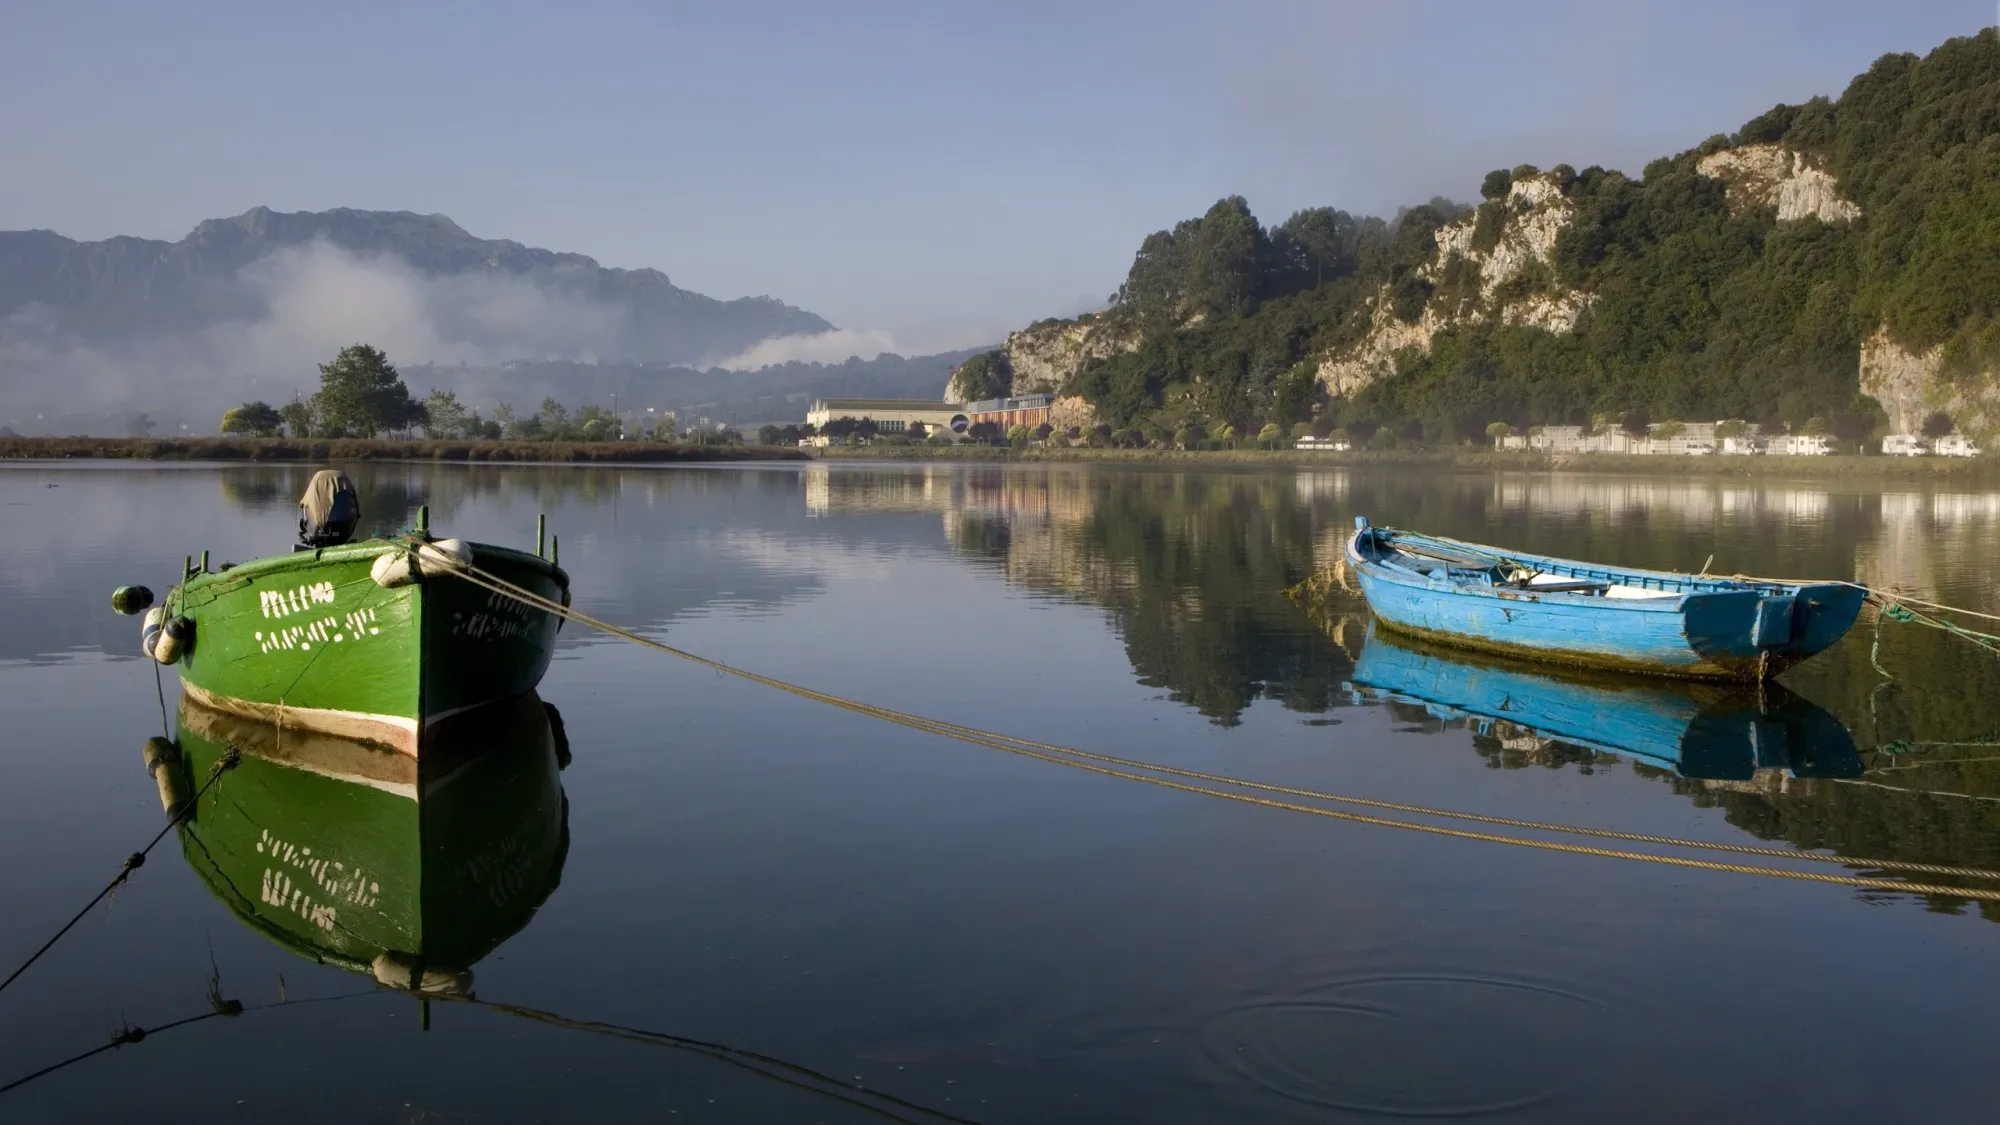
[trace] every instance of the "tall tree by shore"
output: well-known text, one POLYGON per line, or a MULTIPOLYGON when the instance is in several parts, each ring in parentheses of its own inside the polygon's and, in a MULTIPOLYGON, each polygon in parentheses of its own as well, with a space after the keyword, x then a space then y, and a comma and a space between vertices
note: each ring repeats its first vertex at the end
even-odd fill
POLYGON ((328 364, 320 365, 321 389, 313 396, 319 426, 328 436, 345 435, 372 437, 384 431, 407 430, 428 420, 424 405, 413 400, 397 369, 382 351, 362 342, 345 348, 328 364))

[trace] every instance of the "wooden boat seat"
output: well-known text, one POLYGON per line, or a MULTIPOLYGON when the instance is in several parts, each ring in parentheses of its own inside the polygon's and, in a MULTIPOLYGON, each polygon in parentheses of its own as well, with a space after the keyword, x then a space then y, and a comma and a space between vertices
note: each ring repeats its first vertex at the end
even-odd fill
POLYGON ((1680 591, 1622 584, 1609 579, 1577 579, 1555 574, 1537 574, 1524 579, 1518 578, 1507 584, 1541 592, 1581 593, 1599 595, 1608 599, 1641 600, 1671 598, 1680 596, 1680 591))
POLYGON ((1604 596, 1611 599, 1636 600, 1663 599, 1675 598, 1681 596, 1681 591, 1662 589, 1654 589, 1624 585, 1613 585, 1605 591, 1604 596))
POLYGON ((1522 588, 1540 592, 1574 593, 1601 592, 1609 589, 1610 583, 1601 581, 1583 580, 1549 582, 1543 581, 1524 582, 1517 584, 1522 588))

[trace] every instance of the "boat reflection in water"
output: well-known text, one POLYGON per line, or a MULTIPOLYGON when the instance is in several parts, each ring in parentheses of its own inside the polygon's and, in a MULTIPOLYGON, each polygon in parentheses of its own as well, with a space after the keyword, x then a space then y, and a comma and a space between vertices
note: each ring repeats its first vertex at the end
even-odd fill
POLYGON ((1419 705, 1439 719, 1469 721, 1479 733, 1504 738, 1541 738, 1620 755, 1694 779, 1749 780, 1760 770, 1779 770, 1795 777, 1857 778, 1864 769, 1848 730, 1834 715, 1775 683, 1731 685, 1585 672, 1445 649, 1386 634, 1372 623, 1351 677, 1361 693, 1419 705))
POLYGON ((234 748, 241 759, 198 803, 178 829, 191 868, 240 919, 303 957, 372 975, 384 985, 451 995, 469 990, 471 966, 524 926, 557 886, 567 851, 567 808, 557 772, 567 759, 559 717, 533 693, 453 718, 438 742, 441 751, 418 760, 361 742, 301 730, 286 730, 184 701, 179 713, 179 752, 149 743, 147 755, 169 804, 197 790, 216 762, 234 748))

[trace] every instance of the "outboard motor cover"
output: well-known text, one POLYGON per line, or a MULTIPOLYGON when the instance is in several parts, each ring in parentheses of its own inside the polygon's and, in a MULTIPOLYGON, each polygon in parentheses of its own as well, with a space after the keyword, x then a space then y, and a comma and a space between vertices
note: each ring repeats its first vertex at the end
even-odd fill
POLYGON ((321 470, 313 476, 300 502, 300 542, 309 547, 324 547, 342 545, 351 539, 361 517, 358 494, 350 478, 343 472, 335 470, 321 470))

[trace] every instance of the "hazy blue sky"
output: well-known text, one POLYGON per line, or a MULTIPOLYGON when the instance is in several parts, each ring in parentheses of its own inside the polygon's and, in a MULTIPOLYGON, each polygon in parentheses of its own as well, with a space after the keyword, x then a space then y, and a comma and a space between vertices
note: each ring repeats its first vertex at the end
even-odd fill
POLYGON ((0 19, 0 229, 49 228, 79 239, 124 234, 177 239, 198 221, 264 204, 284 211, 345 206, 447 213, 472 233, 593 255, 608 265, 659 267, 681 285, 721 297, 768 293, 856 330, 882 330, 910 353, 994 339, 1025 321, 1098 302, 1118 283, 1141 236, 1238 192, 1269 223, 1316 203, 1384 214, 1437 193, 1470 199, 1484 171, 1525 161, 1627 168, 1733 128, 1777 101, 1833 94, 1884 51, 1923 51, 1994 21, 1992 0, 1562 3, 1064 3, 392 4, 66 3, 8 0, 0 19))

